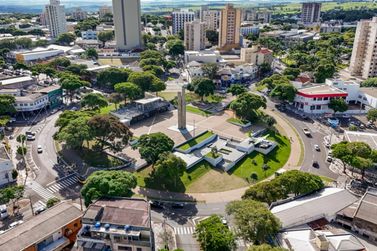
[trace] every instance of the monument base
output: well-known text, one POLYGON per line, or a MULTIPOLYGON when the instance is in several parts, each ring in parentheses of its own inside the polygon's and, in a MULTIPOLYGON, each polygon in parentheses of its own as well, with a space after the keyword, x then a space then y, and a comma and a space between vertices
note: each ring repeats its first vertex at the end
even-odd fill
POLYGON ((180 132, 183 134, 191 132, 195 129, 198 128, 190 125, 186 125, 186 128, 184 129, 180 129, 179 130, 178 125, 175 125, 168 128, 168 129, 173 131, 180 132))

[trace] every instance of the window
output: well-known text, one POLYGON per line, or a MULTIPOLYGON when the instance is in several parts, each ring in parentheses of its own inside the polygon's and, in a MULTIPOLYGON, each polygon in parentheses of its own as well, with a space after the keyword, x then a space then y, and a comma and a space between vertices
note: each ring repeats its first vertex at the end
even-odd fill
POLYGON ((324 97, 323 100, 328 100, 329 98, 328 97, 324 97))
POLYGON ((142 248, 137 248, 137 250, 135 251, 142 251, 142 248))
POLYGON ((132 251, 132 247, 126 246, 118 246, 118 249, 124 251, 132 251))
POLYGON ((317 105, 316 108, 316 110, 321 110, 321 105, 317 105))
POLYGON ((313 101, 316 101, 317 99, 318 98, 313 98, 313 101))
POLYGON ((310 110, 315 110, 315 106, 313 104, 311 107, 310 105, 310 110))
POLYGON ((322 98, 317 98, 317 101, 322 101, 322 98))

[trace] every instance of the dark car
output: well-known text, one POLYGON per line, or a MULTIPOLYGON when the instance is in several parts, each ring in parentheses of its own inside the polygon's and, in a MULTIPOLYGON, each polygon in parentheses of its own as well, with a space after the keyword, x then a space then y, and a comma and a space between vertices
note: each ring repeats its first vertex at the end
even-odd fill
POLYGON ((177 203, 173 203, 172 206, 172 208, 179 209, 185 208, 184 207, 184 203, 178 202, 177 203))
POLYGON ((149 202, 151 206, 151 207, 155 208, 159 208, 162 209, 164 205, 163 202, 159 201, 151 201, 149 202))
POLYGON ((312 167, 313 166, 315 168, 319 168, 320 167, 318 161, 313 161, 312 167))

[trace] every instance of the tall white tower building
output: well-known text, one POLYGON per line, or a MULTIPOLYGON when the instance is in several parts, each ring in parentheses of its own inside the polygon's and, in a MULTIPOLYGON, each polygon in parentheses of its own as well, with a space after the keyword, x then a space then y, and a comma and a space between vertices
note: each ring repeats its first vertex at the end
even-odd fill
POLYGON ((140 0, 112 0, 113 8, 113 17, 115 29, 116 46, 118 50, 123 51, 130 50, 135 48, 139 48, 142 46, 141 35, 141 13, 140 0))
POLYGON ((354 40, 352 54, 349 67, 351 75, 358 76, 366 79, 370 77, 377 77, 377 17, 374 16, 372 20, 362 20, 358 22, 354 40))
POLYGON ((67 32, 66 20, 64 6, 60 4, 60 0, 50 0, 50 4, 46 5, 45 8, 46 17, 48 22, 50 33, 52 38, 55 38, 59 36, 59 34, 67 32))
POLYGON ((308 2, 306 3, 302 3, 301 16, 301 22, 305 24, 309 24, 321 22, 320 21, 321 7, 321 3, 317 2, 308 2))
POLYGON ((172 33, 175 34, 179 33, 180 31, 184 29, 184 25, 186 22, 190 22, 194 20, 195 18, 195 12, 186 10, 179 10, 181 11, 176 11, 172 12, 172 33))
POLYGON ((201 20, 195 20, 191 22, 186 22, 184 25, 184 41, 186 50, 194 50, 196 51, 205 49, 206 29, 206 25, 205 23, 200 21, 201 20))

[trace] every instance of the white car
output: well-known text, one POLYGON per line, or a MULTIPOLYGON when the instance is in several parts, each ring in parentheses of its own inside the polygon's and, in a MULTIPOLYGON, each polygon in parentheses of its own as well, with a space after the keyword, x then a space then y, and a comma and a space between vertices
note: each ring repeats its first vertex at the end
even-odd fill
POLYGON ((11 229, 23 223, 23 221, 21 220, 17 221, 16 221, 10 224, 9 227, 11 229))
POLYGON ((331 163, 333 160, 334 159, 330 156, 327 156, 326 161, 331 163))
POLYGON ((316 151, 320 151, 320 149, 319 145, 315 144, 314 147, 314 148, 316 151))
POLYGON ((37 153, 42 153, 43 151, 43 149, 41 145, 38 145, 37 149, 37 153))

